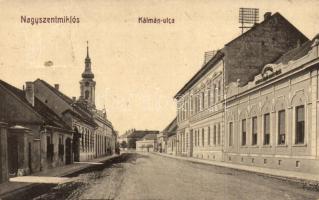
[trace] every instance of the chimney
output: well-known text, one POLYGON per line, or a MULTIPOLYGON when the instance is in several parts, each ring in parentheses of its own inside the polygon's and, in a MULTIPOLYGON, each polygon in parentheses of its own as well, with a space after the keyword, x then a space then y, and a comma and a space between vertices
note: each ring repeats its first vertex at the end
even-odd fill
POLYGON ((76 97, 72 97, 72 101, 75 102, 76 102, 76 97))
POLYGON ((32 82, 26 82, 25 95, 26 100, 33 106, 34 106, 34 83, 32 82))
POLYGON ((215 51, 209 51, 204 53, 204 64, 202 65, 204 65, 209 62, 211 58, 213 58, 217 51, 213 50, 215 51))
POLYGON ((272 13, 270 12, 266 12, 264 15, 264 21, 270 18, 272 13))
POLYGON ((54 84, 55 89, 58 90, 59 90, 59 84, 54 84))

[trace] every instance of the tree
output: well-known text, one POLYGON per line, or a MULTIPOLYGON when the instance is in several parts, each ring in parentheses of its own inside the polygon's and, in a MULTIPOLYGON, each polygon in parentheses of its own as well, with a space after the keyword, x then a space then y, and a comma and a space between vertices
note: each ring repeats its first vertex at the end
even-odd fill
POLYGON ((129 138, 128 143, 128 148, 134 148, 135 150, 136 146, 136 139, 134 138, 129 138))

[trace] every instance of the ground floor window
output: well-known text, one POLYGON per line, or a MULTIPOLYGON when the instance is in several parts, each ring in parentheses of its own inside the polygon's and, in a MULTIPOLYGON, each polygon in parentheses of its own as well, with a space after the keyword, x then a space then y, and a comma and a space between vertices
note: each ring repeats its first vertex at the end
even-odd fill
POLYGON ((285 110, 282 110, 278 112, 278 144, 285 144, 285 137, 286 139, 285 132, 285 110))
POLYGON ((304 143, 305 131, 305 119, 304 106, 300 106, 296 107, 296 126, 295 143, 298 144, 302 144, 304 143))
POLYGON ((242 141, 242 146, 246 145, 246 119, 243 119, 242 122, 242 138, 241 143, 242 141))
POLYGON ((264 145, 269 145, 270 143, 270 114, 268 113, 264 115, 264 145))

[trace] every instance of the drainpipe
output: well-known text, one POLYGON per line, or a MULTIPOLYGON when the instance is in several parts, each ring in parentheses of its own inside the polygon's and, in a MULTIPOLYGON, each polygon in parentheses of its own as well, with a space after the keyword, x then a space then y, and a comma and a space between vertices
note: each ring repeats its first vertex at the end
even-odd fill
POLYGON ((222 146, 222 162, 226 161, 225 160, 224 155, 225 157, 225 155, 224 151, 225 153, 226 143, 226 126, 227 128, 226 119, 226 112, 227 104, 226 106, 227 100, 226 88, 226 84, 225 77, 226 79, 225 70, 225 63, 224 58, 222 58, 223 72, 223 86, 224 102, 224 144, 222 146))

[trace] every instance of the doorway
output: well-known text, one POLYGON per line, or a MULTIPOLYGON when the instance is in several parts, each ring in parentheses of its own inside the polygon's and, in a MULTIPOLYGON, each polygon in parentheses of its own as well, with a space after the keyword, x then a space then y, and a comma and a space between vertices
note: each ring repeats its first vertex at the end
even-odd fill
POLYGON ((66 151, 65 157, 66 156, 65 160, 65 164, 71 164, 72 162, 72 146, 71 139, 69 138, 66 139, 66 144, 65 149, 66 147, 65 151, 66 151))

